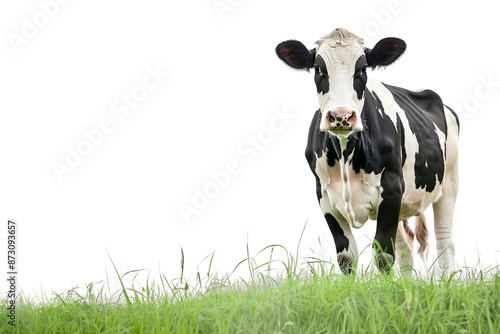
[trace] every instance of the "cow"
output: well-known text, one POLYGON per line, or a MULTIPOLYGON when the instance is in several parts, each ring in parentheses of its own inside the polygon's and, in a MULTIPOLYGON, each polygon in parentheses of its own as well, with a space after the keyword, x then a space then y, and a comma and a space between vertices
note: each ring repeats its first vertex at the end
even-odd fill
POLYGON ((424 254, 428 246, 428 233, 424 212, 432 203, 439 268, 445 270, 454 267, 455 252, 452 230, 454 208, 459 184, 458 169, 458 146, 459 120, 455 112, 443 103, 439 95, 430 90, 412 91, 380 82, 368 76, 367 69, 383 68, 395 62, 406 51, 406 44, 401 38, 382 38, 372 49, 365 47, 361 38, 342 28, 338 28, 316 41, 316 47, 309 50, 301 41, 288 40, 276 45, 276 54, 286 64, 296 70, 313 70, 320 108, 314 113, 310 127, 305 155, 316 181, 316 193, 319 204, 335 242, 338 264, 343 273, 348 274, 355 268, 359 253, 351 228, 361 228, 368 219, 376 220, 376 230, 372 250, 375 264, 382 273, 391 272, 396 260, 403 272, 411 276, 413 262, 412 257, 414 234, 420 245, 418 252, 424 254), (415 234, 410 227, 407 220, 415 216, 415 234))

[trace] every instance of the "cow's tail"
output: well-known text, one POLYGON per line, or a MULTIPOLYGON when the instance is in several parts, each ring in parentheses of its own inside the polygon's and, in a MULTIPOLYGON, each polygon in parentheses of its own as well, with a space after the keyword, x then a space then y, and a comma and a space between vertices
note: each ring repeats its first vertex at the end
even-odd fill
POLYGON ((429 232, 427 228, 427 225, 425 216, 423 213, 417 216, 416 215, 415 228, 415 232, 416 238, 419 244, 418 254, 424 254, 428 247, 428 240, 429 232))

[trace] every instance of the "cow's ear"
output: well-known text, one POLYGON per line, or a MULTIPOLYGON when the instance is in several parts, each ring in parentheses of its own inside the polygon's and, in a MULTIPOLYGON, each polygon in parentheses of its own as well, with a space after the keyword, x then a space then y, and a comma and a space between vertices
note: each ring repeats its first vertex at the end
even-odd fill
POLYGON ((315 49, 308 50, 301 42, 294 40, 289 40, 281 43, 277 45, 276 50, 277 56, 287 64, 293 68, 301 70, 308 70, 313 67, 316 52, 315 49))
POLYGON ((402 40, 398 38, 384 38, 377 43, 373 49, 366 48, 365 52, 367 60, 369 66, 374 69, 379 66, 385 66, 389 65, 399 58, 406 50, 406 43, 402 40))

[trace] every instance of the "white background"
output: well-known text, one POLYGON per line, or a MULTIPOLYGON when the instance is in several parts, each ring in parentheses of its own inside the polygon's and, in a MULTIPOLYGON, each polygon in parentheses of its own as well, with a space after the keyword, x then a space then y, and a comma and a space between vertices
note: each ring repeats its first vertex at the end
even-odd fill
MULTIPOLYGON (((185 250, 185 274, 192 277, 203 258, 215 251, 212 272, 229 273, 246 255, 247 240, 251 257, 267 245, 279 243, 294 253, 304 224, 308 221, 301 247, 301 256, 335 257, 335 245, 315 199, 315 182, 304 157, 309 122, 318 105, 312 74, 290 70, 274 55, 274 47, 283 40, 296 38, 312 49, 315 40, 337 27, 345 27, 362 37, 370 48, 382 37, 395 36, 407 41, 407 52, 393 67, 368 73, 382 81, 412 89, 430 88, 461 113, 461 187, 456 210, 455 231, 458 267, 468 265, 489 268, 497 265, 498 239, 498 139, 500 77, 498 32, 500 27, 497 8, 490 1, 480 0, 463 5, 450 1, 300 1, 214 0, 196 1, 74 1, 50 7, 53 15, 44 17, 42 1, 3 2, 0 6, 1 37, 0 88, 0 226, 3 237, 0 253, 6 254, 5 237, 7 217, 19 220, 19 284, 27 295, 64 290, 109 278, 114 289, 117 285, 107 251, 122 274, 133 269, 149 269, 152 279, 159 282, 159 271, 171 280, 180 276, 180 249, 185 250), (53 168, 53 162, 65 164, 68 147, 74 149, 86 139, 83 132, 96 129, 104 118, 112 121, 113 127, 81 162, 59 180, 53 168), (237 172, 188 222, 180 213, 181 205, 192 206, 196 191, 203 191, 212 180, 210 174, 224 170, 229 162, 238 164, 237 172), (139 89, 150 68, 169 73, 123 120, 114 110, 123 95, 139 89), (20 44, 13 43, 13 36, 22 37, 28 21, 41 26, 20 44), (252 137, 262 135, 266 142, 250 153, 252 137), (286 125, 274 119, 276 111, 293 115, 286 125), (270 123, 280 124, 280 131, 269 132, 270 123)), ((370 244, 376 223, 369 222, 356 234, 360 250, 370 244)), ((370 248, 361 255, 369 263, 370 248)), ((2 296, 6 290, 6 282, 0 279, 2 296)), ((432 211, 426 212, 432 232, 432 211)), ((431 251, 427 263, 431 264, 436 253, 431 251)), ((268 255, 258 259, 263 264, 268 255)), ((209 266, 203 261, 201 271, 209 266)))

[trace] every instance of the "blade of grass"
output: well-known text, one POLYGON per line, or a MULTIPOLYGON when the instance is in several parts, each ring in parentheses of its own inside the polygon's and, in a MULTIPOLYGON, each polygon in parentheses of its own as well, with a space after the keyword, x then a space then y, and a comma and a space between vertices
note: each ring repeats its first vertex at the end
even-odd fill
POLYGON ((131 305, 131 302, 127 293, 125 286, 121 277, 109 253, 106 249, 106 251, 108 256, 114 268, 119 280, 122 287, 122 291, 124 295, 126 301, 129 306, 131 305))

